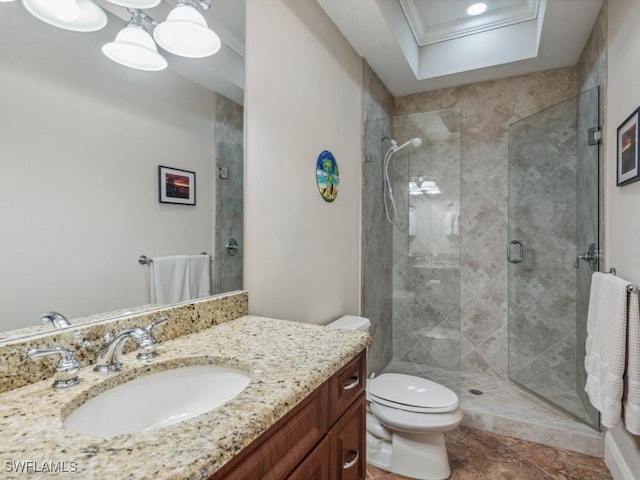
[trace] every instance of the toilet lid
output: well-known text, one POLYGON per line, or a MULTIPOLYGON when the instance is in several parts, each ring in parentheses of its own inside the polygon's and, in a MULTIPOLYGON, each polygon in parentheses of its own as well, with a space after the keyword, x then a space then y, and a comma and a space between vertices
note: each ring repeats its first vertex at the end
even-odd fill
POLYGON ((367 389, 371 400, 381 404, 396 408, 419 412, 430 412, 434 413, 451 411, 459 406, 459 399, 455 392, 435 382, 415 376, 395 373, 387 373, 369 380, 367 389))

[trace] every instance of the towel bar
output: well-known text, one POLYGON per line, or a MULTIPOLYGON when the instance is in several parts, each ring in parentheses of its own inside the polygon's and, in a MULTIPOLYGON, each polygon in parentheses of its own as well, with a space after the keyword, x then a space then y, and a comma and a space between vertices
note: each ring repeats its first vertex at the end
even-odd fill
MULTIPOLYGON (((627 290, 631 292, 636 292, 638 291, 638 287, 637 286, 633 284, 629 284, 627 287, 627 290)), ((613 267, 611 267, 608 273, 613 275, 617 276, 617 272, 615 268, 613 267)))
MULTIPOLYGON (((141 265, 149 265, 153 263, 153 259, 145 255, 141 255, 138 259, 138 263, 141 265)), ((207 255, 211 261, 212 257, 212 256, 203 251, 202 253, 201 251, 201 255, 207 255)))

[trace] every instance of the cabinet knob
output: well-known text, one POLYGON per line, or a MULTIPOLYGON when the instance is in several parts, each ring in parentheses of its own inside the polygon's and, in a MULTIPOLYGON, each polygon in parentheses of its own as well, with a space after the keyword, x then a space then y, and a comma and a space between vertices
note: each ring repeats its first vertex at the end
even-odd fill
POLYGON ((343 469, 346 470, 351 468, 356 465, 359 459, 359 450, 353 450, 349 452, 349 456, 354 458, 350 460, 345 461, 343 465, 343 469))
POLYGON ((359 375, 352 375, 354 376, 350 377, 349 382, 344 384, 343 387, 344 390, 350 390, 358 386, 360 382, 360 378, 359 375))

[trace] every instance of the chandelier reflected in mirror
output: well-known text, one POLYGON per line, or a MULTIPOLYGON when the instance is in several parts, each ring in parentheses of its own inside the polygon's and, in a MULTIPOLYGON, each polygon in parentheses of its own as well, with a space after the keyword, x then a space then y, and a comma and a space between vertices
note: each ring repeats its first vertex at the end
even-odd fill
POLYGON ((409 184, 409 195, 420 195, 424 194, 429 195, 437 195, 442 193, 442 192, 434 179, 427 175, 411 177, 409 184))
MULTIPOLYGON (((209 0, 178 0, 177 4, 169 13, 165 21, 159 22, 142 10, 157 7, 163 0, 104 0, 124 8, 132 15, 127 25, 117 34, 115 40, 104 45, 102 51, 107 58, 124 66, 140 70, 153 71, 162 70, 167 67, 167 61, 158 51, 157 46, 175 55, 190 58, 203 58, 215 54, 221 48, 221 41, 217 34, 209 28, 203 15, 198 11, 198 7, 204 10, 211 8, 209 0), (145 23, 153 28, 153 38, 146 27, 145 23)), ((55 27, 76 32, 95 32, 107 26, 108 19, 104 10, 91 0, 22 0, 22 4, 29 13, 38 19, 55 27)), ((1 3, 16 0, 0 0, 1 3)))

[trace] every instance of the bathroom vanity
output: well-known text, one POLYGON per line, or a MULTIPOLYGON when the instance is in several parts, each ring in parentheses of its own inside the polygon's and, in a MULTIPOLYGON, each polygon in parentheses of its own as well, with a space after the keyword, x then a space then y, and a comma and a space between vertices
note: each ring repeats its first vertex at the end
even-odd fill
POLYGON ((212 476, 211 480, 235 479, 252 480, 256 479, 327 480, 337 480, 364 479, 366 475, 365 432, 366 421, 365 386, 366 373, 365 354, 362 352, 300 403, 299 405, 212 476))
POLYGON ((52 478, 70 476, 70 472, 40 472, 45 462, 59 462, 67 468, 73 467, 76 478, 217 480, 222 479, 353 479, 365 477, 365 351, 371 339, 367 334, 287 321, 245 315, 175 339, 159 341, 157 358, 147 363, 138 362, 135 352, 124 354, 122 372, 103 376, 87 366, 80 370, 81 383, 63 390, 52 390, 50 378, 0 394, 0 451, 2 455, 2 478, 52 478), (247 372, 251 379, 247 387, 234 398, 216 409, 182 422, 162 428, 123 435, 103 437, 72 432, 62 423, 69 414, 88 400, 124 382, 159 371, 201 364, 225 366, 247 372), (31 471, 19 470, 20 462, 30 462, 31 471))

